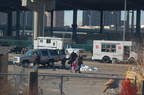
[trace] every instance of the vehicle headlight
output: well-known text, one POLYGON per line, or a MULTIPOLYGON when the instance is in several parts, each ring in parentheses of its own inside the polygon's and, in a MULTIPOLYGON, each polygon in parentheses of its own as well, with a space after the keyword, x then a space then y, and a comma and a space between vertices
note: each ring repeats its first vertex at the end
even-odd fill
POLYGON ((19 57, 15 57, 13 61, 17 61, 20 62, 20 58, 19 57))

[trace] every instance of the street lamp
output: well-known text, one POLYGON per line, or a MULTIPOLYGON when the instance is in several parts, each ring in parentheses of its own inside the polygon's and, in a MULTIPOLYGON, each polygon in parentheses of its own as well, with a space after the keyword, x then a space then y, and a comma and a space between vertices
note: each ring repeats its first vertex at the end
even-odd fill
POLYGON ((31 2, 35 2, 43 6, 43 27, 42 32, 42 36, 44 36, 44 32, 45 22, 45 4, 44 4, 40 2, 35 0, 31 0, 31 2))
POLYGON ((91 25, 91 17, 92 16, 88 15, 89 19, 89 28, 91 25))
POLYGON ((123 35, 123 42, 125 40, 125 36, 126 28, 126 5, 127 1, 125 0, 124 5, 124 22, 123 35))

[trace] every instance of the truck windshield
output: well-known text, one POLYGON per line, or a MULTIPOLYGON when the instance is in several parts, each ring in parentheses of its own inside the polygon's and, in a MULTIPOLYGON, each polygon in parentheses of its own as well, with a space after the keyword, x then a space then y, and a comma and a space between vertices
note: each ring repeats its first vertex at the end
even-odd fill
POLYGON ((25 55, 34 55, 35 51, 32 51, 30 50, 26 52, 25 55))

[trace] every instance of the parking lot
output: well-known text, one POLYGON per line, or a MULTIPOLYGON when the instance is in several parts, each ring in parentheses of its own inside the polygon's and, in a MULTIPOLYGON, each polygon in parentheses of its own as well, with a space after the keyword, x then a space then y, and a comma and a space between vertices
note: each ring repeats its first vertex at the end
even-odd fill
MULTIPOLYGON (((102 75, 103 77, 108 75, 111 74, 117 74, 121 76, 125 76, 124 74, 128 68, 132 66, 133 65, 127 64, 118 64, 106 63, 102 63, 97 61, 93 61, 89 58, 91 57, 87 58, 84 58, 83 63, 88 66, 90 67, 94 67, 98 68, 98 71, 81 71, 83 72, 79 75, 83 75, 87 74, 85 75, 95 76, 102 75)), ((52 68, 41 66, 40 65, 38 71, 39 73, 54 74, 77 74, 72 72, 72 73, 67 69, 69 68, 65 69, 61 69, 61 63, 59 62, 55 62, 55 66, 56 67, 52 68)), ((10 61, 9 70, 8 68, 9 72, 13 72, 14 70, 15 65, 13 63, 12 65, 13 56, 17 54, 11 53, 13 54, 9 54, 9 63, 10 61)), ((69 66, 69 63, 68 65, 66 61, 66 66, 69 66)), ((20 66, 16 66, 17 68, 20 66)))
MULTIPOLYGON (((56 62, 54 68, 45 67, 43 66, 39 66, 38 71, 38 72, 40 76, 38 76, 39 80, 38 84, 40 88, 43 92, 44 93, 39 95, 48 95, 46 94, 53 95, 63 95, 59 93, 65 93, 65 95, 101 95, 106 95, 106 93, 102 93, 104 86, 103 84, 107 81, 111 74, 115 74, 119 75, 116 77, 121 78, 125 78, 125 73, 129 67, 133 66, 129 64, 117 64, 107 63, 103 63, 96 61, 91 61, 90 56, 86 58, 84 58, 83 62, 86 66, 91 67, 95 67, 98 69, 95 71, 82 71, 82 73, 80 73, 70 72, 69 68, 69 64, 66 63, 67 68, 65 69, 61 69, 61 65, 60 62, 56 62), (61 85, 60 85, 63 80, 63 85, 61 90, 61 85), (77 89, 80 89, 80 91, 77 91, 77 89), (74 94, 73 90, 76 90, 74 94)), ((24 71, 25 75, 27 72, 27 74, 33 69, 29 68, 24 68, 20 66, 15 66, 17 65, 12 64, 13 56, 17 54, 11 53, 13 54, 9 54, 9 62, 8 69, 9 73, 19 73, 23 71, 24 71)), ((117 94, 109 94, 112 95, 119 95, 117 94)), ((120 84, 122 81, 124 80, 120 80, 120 84)))

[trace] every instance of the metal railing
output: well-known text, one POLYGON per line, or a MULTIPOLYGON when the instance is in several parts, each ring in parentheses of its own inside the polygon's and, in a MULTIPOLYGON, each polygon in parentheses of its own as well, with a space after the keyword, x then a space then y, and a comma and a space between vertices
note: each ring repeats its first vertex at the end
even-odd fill
MULTIPOLYGON (((67 75, 45 74, 39 74, 38 77, 38 95, 107 95, 109 92, 109 95, 119 95, 119 93, 121 89, 121 83, 122 83, 124 79, 122 78, 117 78, 121 81, 119 81, 119 86, 115 92, 115 90, 104 93, 103 92, 104 87, 105 89, 104 83, 105 83, 111 78, 103 77, 91 77, 80 75, 67 75)), ((13 88, 10 90, 9 91, 10 95, 28 95, 28 85, 29 75, 25 73, 32 71, 31 70, 30 68, 28 69, 22 69, 22 72, 19 74, 0 74, 0 76, 7 75, 8 77, 7 85, 9 85, 10 86, 5 89, 13 88), (26 71, 28 72, 23 72, 26 71)), ((2 94, 1 91, 0 93, 2 94)))

